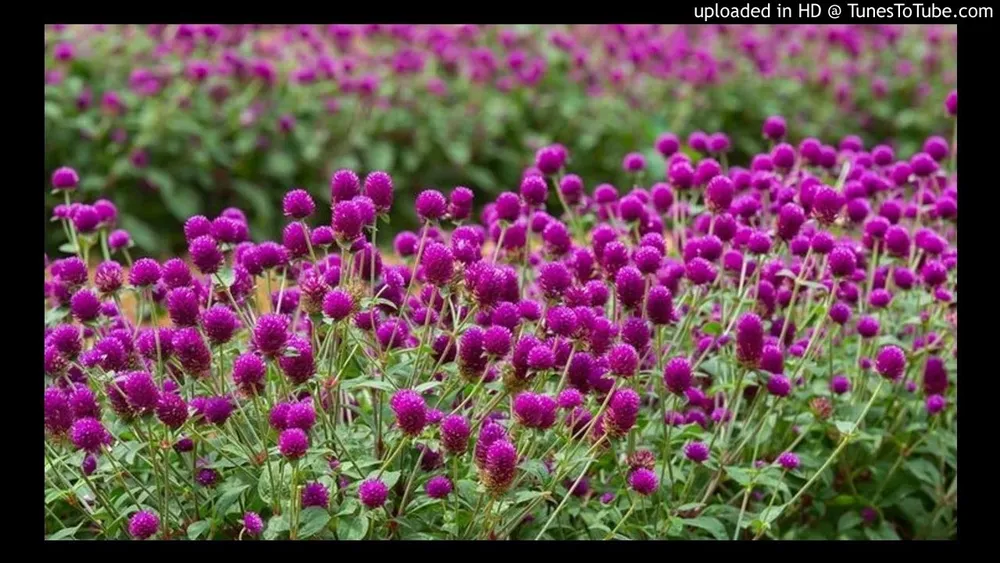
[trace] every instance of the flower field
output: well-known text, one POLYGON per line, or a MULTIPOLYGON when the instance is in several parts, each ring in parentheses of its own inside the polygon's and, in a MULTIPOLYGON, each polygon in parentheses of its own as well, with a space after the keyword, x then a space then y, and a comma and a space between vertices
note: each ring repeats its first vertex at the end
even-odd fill
POLYGON ((954 26, 699 26, 248 25, 66 26, 46 27, 45 146, 47 209, 44 369, 45 531, 47 539, 266 540, 954 539, 957 535, 957 81, 954 26))

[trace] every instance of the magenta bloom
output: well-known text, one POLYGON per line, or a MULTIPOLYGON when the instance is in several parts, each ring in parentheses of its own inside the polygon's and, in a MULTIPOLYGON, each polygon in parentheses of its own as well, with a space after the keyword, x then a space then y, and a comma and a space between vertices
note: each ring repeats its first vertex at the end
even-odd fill
POLYGON ((278 442, 279 450, 283 456, 291 460, 295 460, 300 458, 307 452, 309 445, 309 438, 304 430, 297 428, 290 428, 282 431, 279 437, 278 442))
POLYGON ((283 212, 285 216, 298 220, 304 219, 312 214, 315 210, 315 204, 312 198, 307 191, 300 189, 296 189, 286 193, 283 199, 283 212))
POLYGON ((445 450, 454 454, 461 454, 466 451, 470 434, 470 428, 467 420, 461 415, 454 414, 446 417, 440 422, 440 435, 442 444, 445 450))
POLYGON ((632 345, 624 343, 620 343, 612 347, 608 352, 608 363, 611 370, 616 376, 627 378, 635 375, 638 368, 639 360, 638 354, 632 345))
POLYGON ((388 488, 380 479, 367 479, 360 484, 359 489, 359 497, 364 506, 370 509, 375 509, 381 507, 386 501, 388 494, 388 488))
POLYGON ((385 213, 392 207, 393 199, 393 184, 391 176, 388 173, 380 171, 375 171, 368 174, 365 180, 364 185, 365 195, 370 198, 379 213, 385 213))
POLYGON ((504 438, 500 438, 492 443, 487 450, 485 463, 481 474, 485 485, 490 492, 497 495, 502 494, 511 484, 515 475, 518 456, 514 445, 504 438))
POLYGON ((753 313, 745 313, 738 319, 736 328, 737 332, 736 340, 737 342, 737 357, 740 362, 749 367, 756 367, 760 360, 763 350, 763 339, 764 335, 763 326, 760 317, 753 313))
POLYGON ((426 423, 426 405, 423 398, 417 392, 410 390, 400 390, 394 394, 390 402, 390 405, 396 417, 398 426, 402 429, 404 433, 413 436, 420 434, 426 423))
POLYGON ((699 464, 702 463, 708 459, 710 452, 708 446, 702 442, 691 442, 684 446, 684 453, 687 458, 692 461, 699 464))
POLYGON ((69 433, 70 438, 74 446, 79 449, 89 452, 95 452, 101 449, 102 446, 110 442, 111 437, 101 422, 94 418, 86 417, 75 420, 70 428, 69 433))
POLYGON ((638 493, 643 496, 648 496, 654 494, 658 488, 659 482, 655 473, 649 469, 642 467, 632 471, 628 478, 629 487, 638 493))
POLYGON ((418 195, 416 202, 416 210, 419 216, 425 221, 434 221, 444 216, 447 210, 447 201, 442 193, 436 190, 425 190, 418 195))
POLYGON ((791 471, 796 469, 799 467, 800 463, 799 457, 795 454, 791 452, 784 452, 778 457, 777 462, 784 470, 791 471))
POLYGON ((448 497, 447 496, 452 492, 453 488, 451 481, 445 476, 435 476, 430 479, 425 486, 425 490, 430 498, 441 499, 448 497))
POLYGON ((681 357, 675 357, 668 361, 664 369, 664 382, 670 392, 679 395, 684 393, 691 385, 692 375, 692 371, 690 363, 687 358, 681 357))
POLYGON ((906 367, 906 359, 905 354, 899 347, 892 345, 888 345, 881 348, 876 357, 875 366, 880 375, 891 380, 896 380, 901 377, 906 367))
POLYGON ((266 356, 273 357, 281 353, 289 337, 288 329, 289 327, 289 320, 287 316, 276 314, 265 314, 258 318, 256 327, 253 332, 253 343, 257 350, 266 356))
POLYGON ((138 511, 130 519, 128 525, 128 530, 130 535, 137 539, 142 540, 149 538, 156 534, 160 524, 158 516, 154 513, 150 511, 138 511))
POLYGON ((53 172, 51 180, 54 189, 68 191, 74 190, 78 186, 80 179, 77 173, 74 169, 67 167, 60 167, 53 172))

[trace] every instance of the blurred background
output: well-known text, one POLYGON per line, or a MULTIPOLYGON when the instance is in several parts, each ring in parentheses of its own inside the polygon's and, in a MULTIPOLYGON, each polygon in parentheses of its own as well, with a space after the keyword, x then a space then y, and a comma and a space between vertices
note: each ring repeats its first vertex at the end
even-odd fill
MULTIPOLYGON (((477 208, 502 191, 515 190, 539 147, 559 142, 569 150, 568 170, 583 177, 588 191, 603 181, 625 186, 622 157, 631 150, 645 153, 648 163, 647 183, 663 180, 665 163, 653 148, 656 137, 669 131, 684 139, 693 131, 724 132, 733 140, 728 162, 746 164, 749 155, 769 147, 760 127, 769 115, 784 115, 793 145, 811 135, 833 145, 846 135, 859 135, 868 146, 887 141, 907 157, 931 134, 949 135, 952 128, 942 105, 947 92, 955 88, 957 31, 954 26, 508 25, 198 25, 60 25, 45 28, 45 186, 56 168, 69 165, 80 173, 82 195, 88 202, 107 197, 119 207, 119 227, 128 230, 141 253, 155 255, 184 251, 183 221, 194 213, 213 217, 230 205, 245 210, 254 240, 281 239, 281 196, 291 188, 305 188, 317 198, 320 222, 329 221, 329 179, 335 170, 348 167, 363 177, 375 169, 391 173, 397 191, 389 232, 416 227, 412 200, 421 189, 466 186, 477 192, 477 208)), ((50 228, 46 251, 52 255, 64 241, 60 230, 50 228)), ((47 197, 49 216, 57 201, 47 197)))

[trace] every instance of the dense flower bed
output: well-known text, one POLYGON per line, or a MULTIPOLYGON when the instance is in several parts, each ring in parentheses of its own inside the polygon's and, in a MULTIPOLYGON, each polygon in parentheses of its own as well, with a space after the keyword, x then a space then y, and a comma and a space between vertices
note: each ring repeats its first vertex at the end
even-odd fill
MULTIPOLYGON (((396 171, 397 188, 408 200, 427 187, 470 186, 482 200, 518 183, 523 155, 559 141, 574 155, 589 155, 573 164, 582 177, 620 181, 618 156, 638 146, 655 166, 653 143, 659 132, 726 131, 733 139, 728 158, 742 161, 767 148, 757 131, 765 116, 780 113, 795 122, 797 135, 834 139, 857 133, 867 145, 892 141, 903 155, 916 152, 925 138, 948 127, 938 103, 956 85, 955 26, 676 26, 654 25, 491 26, 464 25, 152 26, 86 26, 46 27, 46 176, 69 161, 81 172, 83 192, 113 199, 122 210, 121 221, 146 252, 180 251, 185 243, 175 226, 188 217, 236 205, 249 211, 257 236, 275 238, 283 226, 276 210, 282 193, 295 186, 320 186, 338 168, 396 171)), ((416 228, 420 222, 410 206, 394 208, 390 229, 416 228)), ((312 193, 327 207, 327 192, 312 193)))
MULTIPOLYGON (((773 116, 761 128, 772 147, 738 167, 720 163, 728 137, 660 135, 652 158, 631 152, 620 163, 628 180, 614 185, 573 173, 587 157, 555 144, 540 149, 515 192, 502 192, 474 219, 472 190, 421 191, 414 204, 423 227, 395 235, 391 256, 374 244, 395 203, 394 174, 338 170, 330 179, 331 223, 316 222, 317 204, 305 189, 284 194, 282 242, 252 243, 245 213, 235 208, 188 218, 183 227, 188 253, 162 262, 134 255, 111 201, 73 202, 86 178, 63 166, 50 178, 69 255, 47 263, 45 362, 46 530, 52 538, 598 539, 605 538, 918 538, 954 536, 957 527, 955 369, 957 343, 955 222, 958 195, 954 145, 935 135, 912 156, 846 136, 834 148, 813 138, 784 142, 797 125, 773 116), (656 165, 667 170, 665 181, 647 174, 656 165)), ((957 115, 956 92, 937 111, 957 115)))

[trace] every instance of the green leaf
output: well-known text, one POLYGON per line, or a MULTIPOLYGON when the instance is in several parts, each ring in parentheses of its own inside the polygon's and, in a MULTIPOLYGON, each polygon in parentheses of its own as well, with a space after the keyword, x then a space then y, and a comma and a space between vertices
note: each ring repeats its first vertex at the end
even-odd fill
POLYGON ((860 524, 863 520, 859 512, 852 510, 843 514, 838 521, 837 530, 842 533, 851 530, 860 524))
POLYGON ((545 492, 541 491, 520 491, 515 494, 514 499, 514 504, 520 504, 534 499, 545 495, 545 492))
POLYGON ((680 506, 676 508, 677 511, 684 512, 688 511, 701 509, 705 504, 698 502, 694 503, 688 503, 680 506))
MULTIPOLYGON (((382 474, 381 479, 387 488, 391 489, 398 481, 401 473, 400 471, 387 471, 382 474)), ((378 475, 378 470, 369 475, 369 478, 373 478, 378 475)))
POLYGON ((439 386, 443 383, 442 382, 436 381, 428 381, 417 386, 413 389, 418 393, 424 393, 429 390, 439 386))
POLYGON ((340 539, 347 540, 360 540, 364 538, 368 530, 369 522, 366 514, 362 514, 356 517, 341 518, 338 524, 338 534, 340 539))
POLYGON ((722 330, 720 323, 716 322, 711 322, 702 327, 702 331, 708 334, 713 336, 717 336, 721 334, 722 330))
POLYGON ((215 511, 216 514, 224 516, 229 508, 238 500, 243 492, 249 488, 249 485, 244 484, 237 487, 231 488, 224 491, 216 502, 215 511))
POLYGON ((52 309, 46 312, 45 323, 48 327, 49 326, 59 323, 63 319, 69 314, 68 310, 64 308, 60 308, 58 309, 52 309))
POLYGON ((907 470, 913 475, 922 481, 931 485, 937 485, 940 481, 940 475, 938 470, 932 462, 926 459, 919 458, 909 460, 904 464, 907 470))
POLYGON ((395 159, 395 152, 391 144, 383 142, 374 144, 367 150, 366 155, 369 170, 388 170, 392 169, 395 159))
POLYGON ((335 516, 344 516, 353 514, 357 511, 360 506, 360 504, 356 499, 350 498, 345 500, 340 509, 335 516))
POLYGON ((162 247, 161 237, 145 222, 131 215, 121 213, 120 218, 122 223, 122 227, 129 232, 132 238, 138 246, 147 251, 153 253, 158 252, 162 247))
MULTIPOLYGON (((390 392, 394 392, 396 389, 392 384, 384 380, 375 380, 370 380, 361 381, 343 386, 349 388, 368 388, 377 389, 390 392)), ((356 379, 351 381, 357 381, 356 379)))
POLYGON ((52 540, 59 540, 67 538, 72 538, 82 525, 83 524, 79 524, 73 527, 64 528, 50 535, 45 539, 52 540))
POLYGON ((324 509, 319 507, 309 507, 302 511, 299 522, 298 537, 303 539, 311 537, 324 529, 331 518, 330 514, 324 509))
POLYGON ((58 250, 61 252, 68 254, 77 254, 77 246, 69 242, 68 242, 61 245, 58 250))
POLYGON ((838 495, 829 503, 835 506, 850 506, 856 504, 857 500, 854 496, 850 495, 838 495))
POLYGON ((265 166, 270 175, 280 178, 289 178, 296 173, 296 163, 293 157, 284 152, 280 152, 269 153, 265 166))
POLYGON ((192 540, 198 539, 201 535, 209 530, 211 526, 211 520, 200 520, 190 524, 187 529, 188 538, 192 540))
POLYGON ((263 535, 264 539, 272 540, 277 538, 280 533, 288 531, 289 527, 286 513, 279 516, 273 516, 269 521, 263 535))
POLYGON ((838 431, 843 434, 849 434, 853 432, 855 428, 855 422, 851 421, 834 421, 834 424, 838 431))
POLYGON ((745 487, 749 485, 753 479, 748 470, 733 466, 727 466, 725 469, 727 475, 739 483, 741 486, 745 487))
POLYGON ((714 518, 708 517, 699 517, 697 518, 680 520, 683 524, 706 530, 716 539, 723 540, 727 539, 727 535, 724 527, 721 522, 714 518))

